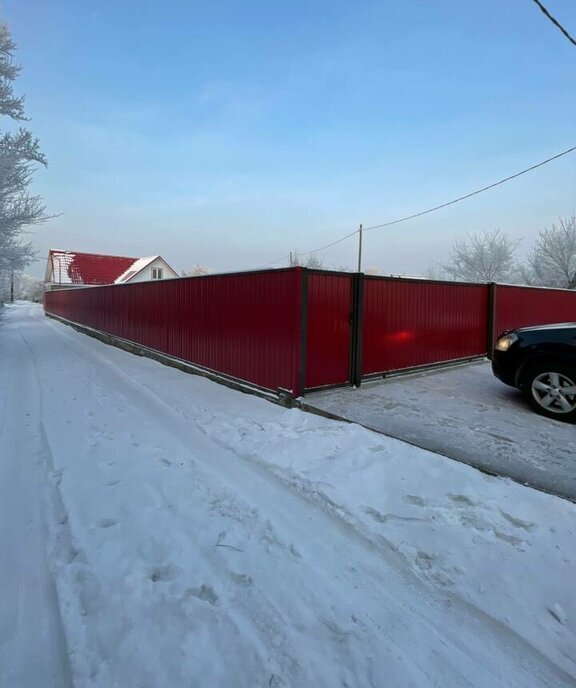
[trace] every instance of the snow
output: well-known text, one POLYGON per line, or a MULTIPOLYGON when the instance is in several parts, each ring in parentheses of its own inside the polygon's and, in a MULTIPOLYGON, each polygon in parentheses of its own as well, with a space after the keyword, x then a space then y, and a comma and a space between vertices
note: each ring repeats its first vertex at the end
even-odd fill
POLYGON ((76 254, 68 251, 54 249, 49 256, 49 266, 47 267, 46 280, 59 284, 74 284, 69 274, 68 269, 69 265, 73 262, 76 254), (52 272, 49 272, 51 262, 52 272))
POLYGON ((14 346, 25 347, 16 330, 0 340, 0 634, 0 686, 30 688, 42 686, 62 688, 71 685, 65 641, 54 582, 51 576, 44 546, 47 534, 42 485, 46 479, 47 468, 42 449, 42 429, 34 421, 39 415, 39 400, 34 373, 31 367, 19 369, 10 364, 14 346))
MULTIPOLYGON (((58 645, 50 634, 34 633, 32 614, 18 615, 15 595, 4 596, 0 630, 0 685, 66 686, 67 649, 74 685, 91 688, 183 686, 382 686, 428 688, 432 686, 522 687, 576 685, 576 606, 573 591, 576 557, 575 504, 479 471, 357 426, 285 409, 108 346, 45 318, 36 306, 7 307, 0 329, 1 470, 2 543, 13 559, 35 568, 42 585, 23 575, 18 596, 25 601, 39 586, 43 591, 40 619, 64 629, 58 645), (25 656, 46 658, 44 664, 63 671, 23 681, 25 656), (49 533, 47 555, 33 535, 46 527, 49 533)), ((9 589, 10 573, 0 568, 0 590, 9 589)))
POLYGON ((117 284, 124 282, 128 277, 128 276, 133 277, 153 262, 159 258, 159 256, 152 256, 150 257, 143 257, 136 260, 134 262, 131 266, 114 281, 117 284))

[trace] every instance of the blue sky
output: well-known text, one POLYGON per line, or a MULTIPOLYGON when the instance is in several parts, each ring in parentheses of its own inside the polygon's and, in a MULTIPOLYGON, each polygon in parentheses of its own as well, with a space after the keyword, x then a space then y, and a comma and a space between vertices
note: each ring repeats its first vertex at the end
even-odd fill
MULTIPOLYGON (((310 250, 351 231, 361 222, 368 226, 421 210, 496 180, 576 144, 576 49, 542 15, 531 0, 435 0, 385 0, 351 3, 338 0, 219 2, 107 0, 0 0, 0 16, 10 24, 23 70, 17 89, 26 94, 31 129, 39 136, 51 166, 37 175, 34 190, 43 194, 50 211, 61 214, 33 234, 42 253, 50 247, 134 255, 163 254, 179 271, 199 262, 220 270, 246 269, 274 261, 292 249, 310 250)), ((443 261, 453 240, 469 232, 500 228, 523 240, 524 251, 539 229, 576 210, 576 153, 538 171, 467 202, 409 223, 365 235, 365 263, 393 273, 421 274, 432 261, 443 261)), ((351 239, 321 254, 327 265, 354 266, 355 246, 351 239)), ((546 0, 551 12, 576 34, 576 1, 546 0)))

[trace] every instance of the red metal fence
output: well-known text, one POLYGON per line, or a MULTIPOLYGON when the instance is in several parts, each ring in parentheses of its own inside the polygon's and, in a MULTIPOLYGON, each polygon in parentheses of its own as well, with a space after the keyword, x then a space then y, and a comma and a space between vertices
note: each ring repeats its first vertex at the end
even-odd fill
POLYGON ((576 321, 576 291, 516 286, 498 285, 496 299, 496 336, 505 330, 534 325, 570 322, 576 321))
POLYGON ((45 293, 46 312, 205 368, 270 390, 285 389, 296 395, 326 385, 359 384, 362 377, 484 355, 491 351, 493 338, 506 329, 529 325, 576 321, 576 291, 544 289, 499 285, 485 285, 376 277, 355 274, 291 268, 287 269, 186 278, 144 283, 58 290, 45 293))
POLYGON ((45 293, 45 310, 66 319, 127 340, 160 352, 265 388, 297 391, 300 364, 301 294, 302 271, 297 269, 197 277, 142 283, 50 291, 45 293))
POLYGON ((488 287, 484 285, 456 284, 412 280, 366 277, 364 287, 362 372, 366 375, 482 355, 487 351, 488 323, 488 287))

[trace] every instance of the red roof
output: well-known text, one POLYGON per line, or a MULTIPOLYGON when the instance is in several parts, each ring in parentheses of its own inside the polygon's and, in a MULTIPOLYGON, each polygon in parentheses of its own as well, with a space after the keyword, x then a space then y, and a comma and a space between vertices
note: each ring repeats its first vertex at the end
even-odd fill
POLYGON ((58 284, 100 285, 111 284, 131 267, 137 259, 136 258, 67 251, 62 251, 51 249, 49 253, 49 263, 52 269, 51 281, 58 284))

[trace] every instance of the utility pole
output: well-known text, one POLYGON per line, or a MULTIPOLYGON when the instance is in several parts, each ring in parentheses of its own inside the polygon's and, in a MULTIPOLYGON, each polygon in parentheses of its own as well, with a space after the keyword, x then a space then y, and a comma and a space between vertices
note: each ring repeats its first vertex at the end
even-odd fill
POLYGON ((359 232, 358 255, 358 272, 359 274, 362 270, 362 246, 363 230, 363 226, 364 225, 360 224, 359 228, 359 232))

